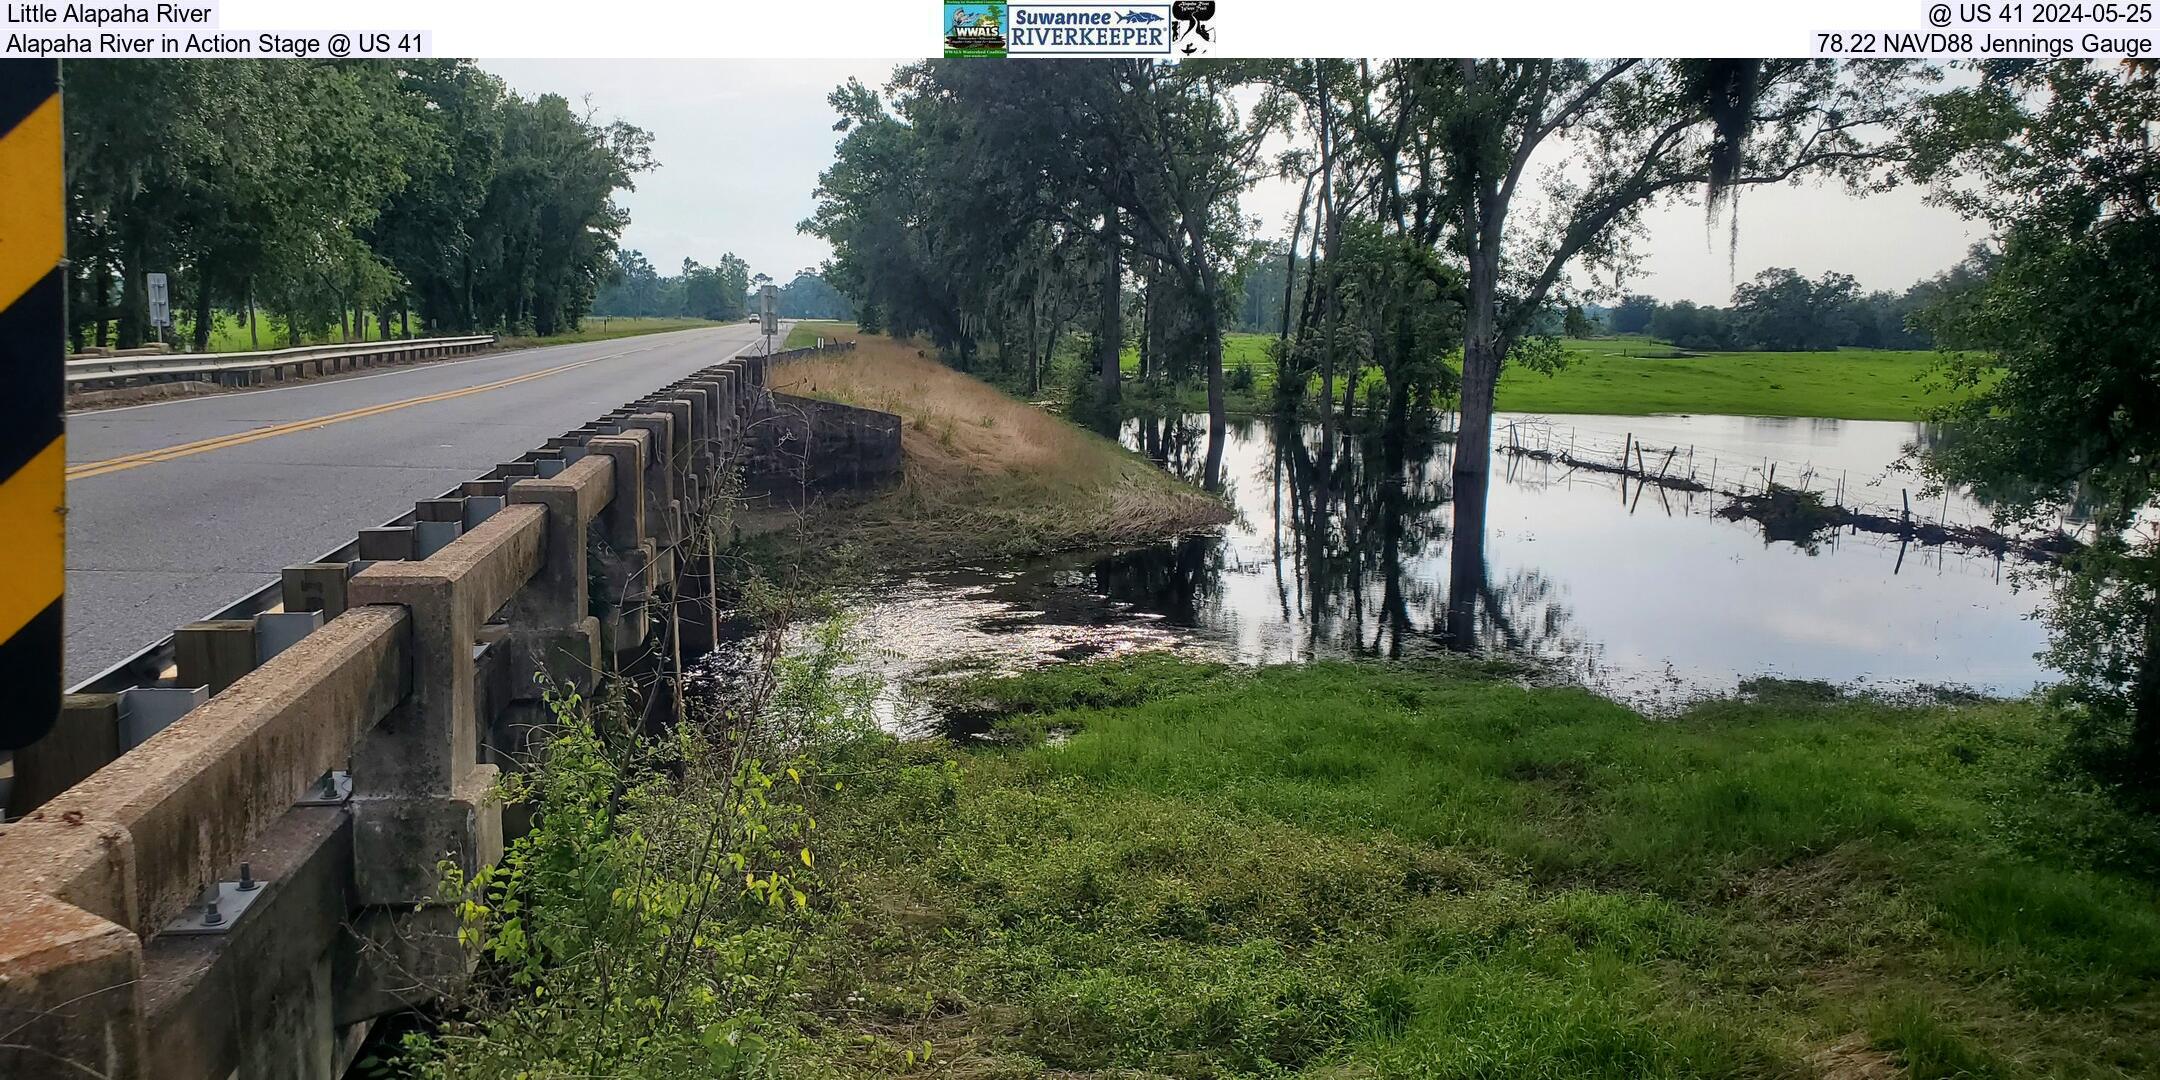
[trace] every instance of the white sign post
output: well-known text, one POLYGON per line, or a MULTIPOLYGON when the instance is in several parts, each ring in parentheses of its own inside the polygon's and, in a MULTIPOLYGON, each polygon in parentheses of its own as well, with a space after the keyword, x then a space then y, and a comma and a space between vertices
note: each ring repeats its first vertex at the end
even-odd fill
POLYGON ((760 293, 760 304, 762 323, 762 331, 766 339, 765 351, 769 356, 773 351, 773 338, 777 332, 778 316, 777 287, 769 284, 762 286, 760 293))
POLYGON ((162 344, 162 330, 171 325, 168 278, 164 272, 149 272, 146 276, 149 321, 156 332, 157 340, 162 344))

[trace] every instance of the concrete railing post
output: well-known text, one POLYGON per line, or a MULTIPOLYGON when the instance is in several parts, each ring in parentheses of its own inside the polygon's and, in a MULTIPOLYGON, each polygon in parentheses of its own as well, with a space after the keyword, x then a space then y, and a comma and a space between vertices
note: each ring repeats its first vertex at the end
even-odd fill
POLYGON ((616 459, 605 455, 587 455, 552 478, 519 480, 508 489, 511 506, 538 505, 546 509, 546 556, 534 578, 512 601, 509 619, 514 643, 512 681, 514 701, 538 699, 532 676, 543 673, 550 681, 588 692, 599 674, 599 621, 589 613, 587 530, 615 496, 616 459))
MULTIPOLYGON (((647 527, 661 551, 669 551, 680 542, 681 533, 677 507, 676 471, 673 465, 676 436, 673 416, 663 413, 640 412, 631 415, 624 420, 626 429, 644 430, 651 440, 644 485, 647 501, 647 527)), ((667 576, 668 560, 663 559, 658 563, 663 579, 667 576)))
POLYGON ((675 391, 679 399, 689 404, 692 423, 692 469, 699 479, 700 500, 709 494, 713 466, 717 459, 717 431, 714 409, 714 394, 697 380, 693 378, 675 391))
POLYGON ((669 397, 652 403, 652 412, 668 415, 673 421, 673 436, 671 442, 671 466, 675 479, 675 496, 681 515, 693 514, 699 506, 702 494, 698 480, 696 449, 699 435, 696 411, 689 400, 676 397, 669 397))
POLYGON ((353 757, 353 876, 357 902, 364 907, 359 929, 369 941, 369 985, 419 987, 429 994, 453 990, 466 975, 467 956, 457 940, 458 908, 439 894, 444 862, 469 878, 500 858, 504 847, 502 807, 494 793, 498 767, 480 764, 474 645, 488 617, 510 600, 541 566, 547 541, 547 510, 534 506, 506 508, 424 561, 379 563, 352 577, 346 589, 349 603, 402 605, 410 614, 412 650, 411 693, 360 741, 353 757))
POLYGON ((604 647, 611 655, 625 652, 643 642, 647 628, 645 604, 651 595, 656 577, 657 546, 650 536, 645 481, 651 455, 651 433, 641 428, 619 434, 593 437, 586 446, 591 455, 609 460, 614 472, 614 494, 602 516, 606 541, 598 578, 603 592, 599 598, 604 647))
POLYGON ((475 713, 473 645, 483 623, 539 569, 547 538, 543 507, 506 509, 426 561, 375 564, 348 581, 348 603, 401 605, 411 613, 413 652, 411 695, 360 740, 353 762, 356 882, 362 904, 409 905, 436 899, 440 862, 446 857, 470 873, 500 857, 499 809, 489 792, 498 771, 479 764, 478 723, 475 713))
POLYGON ((11 1077, 82 1076, 132 1078, 150 1075, 142 981, 142 953, 140 937, 124 926, 46 894, 0 892, 0 908, 9 914, 0 923, 0 1020, 7 1024, 0 1042, 0 1074, 11 1077))

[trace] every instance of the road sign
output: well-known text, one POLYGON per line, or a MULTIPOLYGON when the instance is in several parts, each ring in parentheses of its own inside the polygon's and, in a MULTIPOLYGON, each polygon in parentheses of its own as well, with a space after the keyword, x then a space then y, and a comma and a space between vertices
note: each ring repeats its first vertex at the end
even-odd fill
POLYGON ((0 61, 0 191, 7 193, 0 201, 0 374, 9 389, 0 395, 0 569, 0 688, 8 702, 0 711, 0 750, 19 748, 43 737, 57 719, 61 702, 65 463, 63 409, 65 317, 65 228, 59 64, 53 60, 0 61))
POLYGON ((151 272, 146 275, 149 313, 149 321, 153 326, 168 327, 172 326, 169 299, 168 279, 166 274, 159 272, 151 272))
POLYGON ((778 290, 776 286, 767 284, 760 289, 760 301, 762 321, 762 331, 764 335, 771 336, 777 333, 778 290))

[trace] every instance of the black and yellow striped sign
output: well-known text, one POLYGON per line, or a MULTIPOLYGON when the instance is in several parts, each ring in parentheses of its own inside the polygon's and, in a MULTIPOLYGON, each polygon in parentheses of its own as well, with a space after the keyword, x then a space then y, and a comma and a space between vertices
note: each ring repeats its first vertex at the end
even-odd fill
POLYGON ((0 60, 0 235, 0 696, 0 750, 21 747, 45 735, 58 716, 62 677, 62 597, 64 578, 64 392, 65 282, 62 264, 65 242, 61 109, 58 61, 0 60))

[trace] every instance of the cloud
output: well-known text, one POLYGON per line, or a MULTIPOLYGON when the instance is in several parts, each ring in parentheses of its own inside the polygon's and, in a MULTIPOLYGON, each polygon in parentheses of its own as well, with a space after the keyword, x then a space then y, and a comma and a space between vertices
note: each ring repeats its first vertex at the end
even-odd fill
POLYGON ((637 177, 636 190, 619 196, 632 217, 621 242, 644 253, 663 272, 672 272, 686 256, 708 264, 731 250, 753 268, 781 279, 830 255, 823 240, 795 232, 795 225, 811 212, 817 175, 830 161, 838 137, 825 95, 852 75, 880 87, 895 64, 889 61, 484 61, 481 65, 524 95, 555 93, 588 106, 601 121, 621 119, 652 132, 658 169, 637 177))
MULTIPOLYGON (((622 197, 632 217, 622 241, 668 272, 689 256, 707 264, 731 250, 758 271, 783 278, 830 255, 824 241, 794 231, 813 208, 812 191, 838 139, 825 95, 852 75, 880 88, 898 61, 635 61, 560 60, 482 62, 523 94, 550 92, 588 103, 601 120, 620 118, 652 131, 659 169, 638 178, 637 190, 622 197)), ((1770 266, 1789 266, 1811 276, 1830 270, 1852 273, 1866 289, 1899 289, 1955 264, 1981 233, 1948 211, 1925 205, 1920 191, 1909 187, 1861 200, 1835 185, 1748 189, 1739 200, 1739 247, 1728 261, 1725 228, 1710 229, 1699 205, 1677 204, 1654 209, 1645 217, 1644 274, 1628 286, 1666 299, 1725 305, 1735 284, 1770 266)), ((1286 235, 1300 186, 1270 180, 1245 195, 1241 206, 1269 235, 1286 235)))

